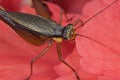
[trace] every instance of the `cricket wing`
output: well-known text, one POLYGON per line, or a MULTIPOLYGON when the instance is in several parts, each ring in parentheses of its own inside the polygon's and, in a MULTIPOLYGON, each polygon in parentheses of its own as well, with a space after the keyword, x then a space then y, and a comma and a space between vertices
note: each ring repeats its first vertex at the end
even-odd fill
POLYGON ((62 27, 58 24, 55 22, 51 20, 41 16, 37 16, 29 14, 21 13, 9 12, 2 10, 0 10, 0 16, 1 14, 3 18, 7 21, 9 21, 9 23, 14 24, 17 26, 16 23, 22 25, 21 27, 20 25, 20 27, 33 32, 43 35, 47 37, 61 36, 62 32, 62 27))
MULTIPOLYGON (((35 33, 34 33, 31 31, 23 29, 17 26, 18 27, 12 27, 15 31, 18 35, 19 33, 20 38, 21 37, 26 41, 34 45, 39 46, 43 44, 48 40, 49 40, 49 38, 39 34, 35 33)), ((19 26, 20 26, 20 25, 19 24, 19 26)))
POLYGON ((37 33, 33 31, 29 30, 25 28, 24 27, 24 26, 16 22, 11 20, 10 18, 5 15, 7 13, 5 12, 0 12, 0 15, 4 22, 5 22, 9 25, 10 25, 11 28, 20 36, 25 40, 30 43, 37 46, 41 45, 49 39, 49 38, 43 35, 37 33), (4 15, 3 16, 3 14, 4 14, 4 15))

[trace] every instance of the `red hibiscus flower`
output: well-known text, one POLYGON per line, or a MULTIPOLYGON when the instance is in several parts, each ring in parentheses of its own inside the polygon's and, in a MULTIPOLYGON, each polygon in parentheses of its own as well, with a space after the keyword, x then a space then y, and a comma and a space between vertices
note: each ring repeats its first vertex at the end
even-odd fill
MULTIPOLYGON (((79 36, 76 37, 75 42, 63 41, 62 46, 62 53, 65 61, 67 61, 77 72, 82 80, 119 80, 120 78, 120 56, 119 43, 120 45, 119 36, 119 24, 120 26, 119 19, 119 5, 120 1, 117 1, 116 3, 106 10, 84 25, 82 29, 81 28, 77 30, 77 33, 84 35, 98 41, 102 43, 107 46, 104 46, 92 40, 79 36)), ((30 44, 25 41, 20 37, 6 24, 2 21, 0 21, 0 79, 3 80, 23 80, 29 75, 30 71, 30 63, 31 59, 41 52, 47 45, 47 44, 38 47, 30 44)), ((106 0, 96 0, 92 1, 88 0, 78 0, 74 1, 64 0, 48 0, 54 3, 47 2, 47 4, 52 14, 52 19, 58 22, 59 20, 59 16, 60 6, 64 9, 68 17, 69 18, 70 18, 75 15, 75 16, 72 21, 66 22, 66 20, 63 16, 63 25, 65 25, 71 22, 73 23, 77 18, 82 18, 83 22, 112 1, 106 0)), ((31 80, 76 80, 76 79, 72 71, 58 60, 57 55, 56 46, 56 42, 51 49, 40 59, 36 62, 34 64, 34 69, 33 74, 31 78, 31 80)), ((22 4, 21 0, 1 0, 0 2, 1 6, 10 11, 16 11, 28 13, 33 14, 35 14, 34 10, 31 7, 23 5, 22 4)))

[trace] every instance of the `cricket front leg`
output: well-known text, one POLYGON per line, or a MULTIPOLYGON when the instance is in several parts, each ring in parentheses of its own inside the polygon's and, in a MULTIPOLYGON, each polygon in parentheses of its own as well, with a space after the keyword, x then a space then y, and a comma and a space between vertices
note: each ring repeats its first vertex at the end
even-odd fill
POLYGON ((80 79, 77 73, 73 67, 71 66, 65 61, 64 60, 61 53, 61 43, 58 43, 57 46, 58 56, 59 60, 69 68, 70 68, 75 75, 76 79, 79 80, 80 80, 80 79))

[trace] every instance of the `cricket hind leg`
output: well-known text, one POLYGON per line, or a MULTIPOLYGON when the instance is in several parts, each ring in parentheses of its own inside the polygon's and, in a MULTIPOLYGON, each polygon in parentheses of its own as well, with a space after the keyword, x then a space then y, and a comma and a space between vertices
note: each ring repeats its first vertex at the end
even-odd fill
POLYGON ((40 15, 49 19, 50 19, 50 14, 48 8, 42 1, 46 1, 44 0, 32 0, 33 6, 38 16, 39 15, 40 15))
POLYGON ((77 73, 73 67, 71 66, 65 61, 64 60, 61 53, 61 43, 58 43, 57 46, 58 57, 60 61, 64 64, 69 68, 70 68, 75 75, 76 79, 79 80, 80 80, 80 79, 77 73))
POLYGON ((33 63, 34 63, 39 59, 46 53, 47 53, 47 52, 51 47, 53 43, 53 41, 52 39, 50 43, 49 41, 49 45, 39 54, 31 60, 30 67, 30 72, 29 76, 24 80, 30 80, 30 79, 33 74, 33 63))

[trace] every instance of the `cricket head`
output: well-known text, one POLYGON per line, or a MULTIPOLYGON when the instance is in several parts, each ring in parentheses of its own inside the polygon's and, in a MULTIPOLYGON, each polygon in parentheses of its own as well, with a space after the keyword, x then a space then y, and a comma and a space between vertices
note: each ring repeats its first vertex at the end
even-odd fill
POLYGON ((74 40, 76 35, 75 34, 74 27, 73 29, 73 24, 68 24, 67 26, 63 28, 62 33, 62 38, 66 40, 74 40))

